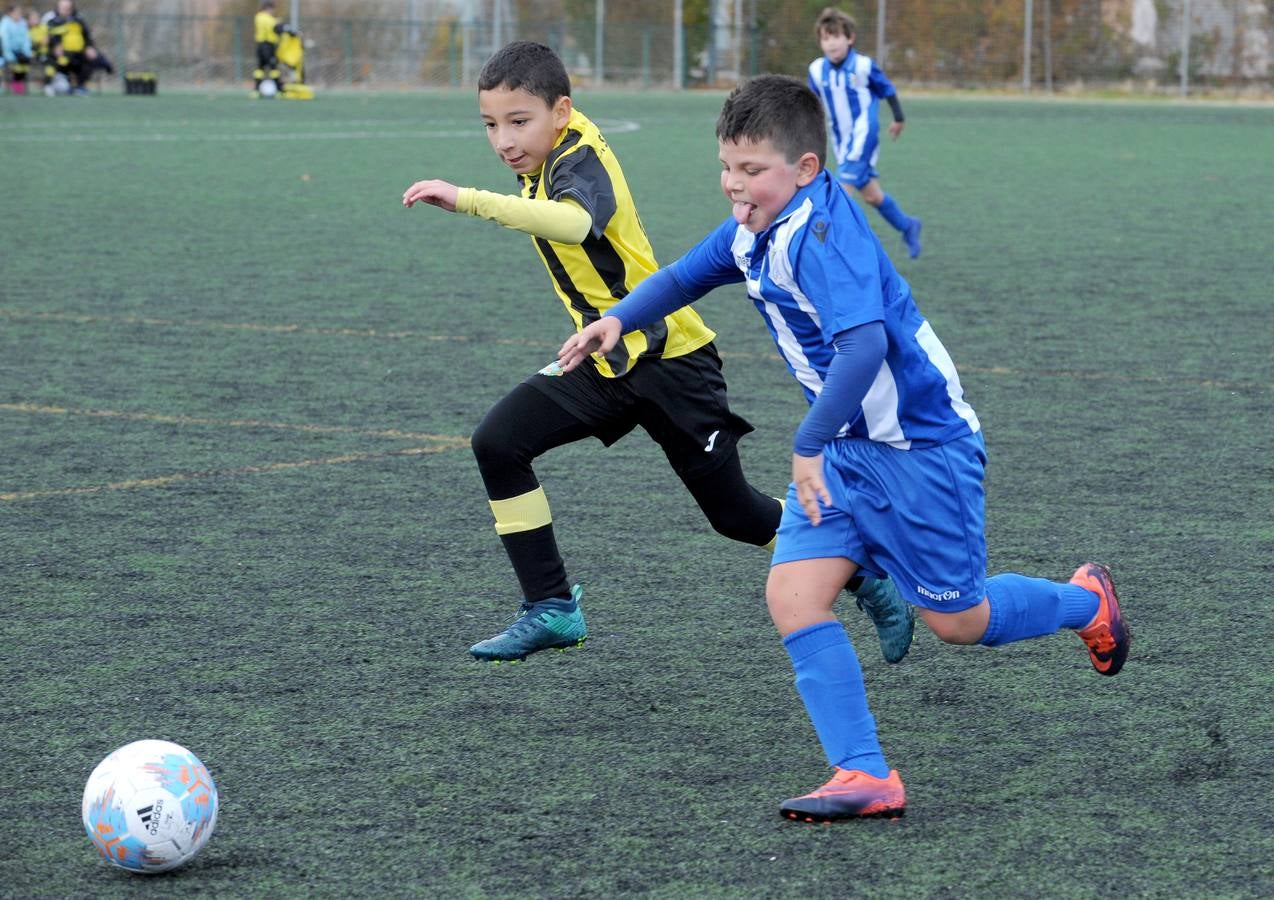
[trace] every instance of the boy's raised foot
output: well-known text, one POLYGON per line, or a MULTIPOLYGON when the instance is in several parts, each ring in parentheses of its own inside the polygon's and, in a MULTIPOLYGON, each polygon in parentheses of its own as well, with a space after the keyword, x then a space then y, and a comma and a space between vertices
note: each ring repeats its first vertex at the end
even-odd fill
POLYGON ((886 778, 877 778, 859 770, 852 770, 836 767, 834 775, 826 784, 811 793, 784 801, 780 807, 780 814, 794 821, 814 823, 828 823, 838 820, 873 817, 898 818, 905 814, 905 791, 897 770, 891 770, 886 778))
POLYGON ((533 603, 523 602, 515 621, 501 633, 470 647, 469 652, 477 659, 487 661, 521 661, 533 652, 549 649, 563 650, 583 645, 588 634, 581 606, 582 590, 581 585, 574 585, 568 598, 554 598, 533 603))
POLYGON ((1117 597, 1109 569, 1102 564, 1086 563, 1078 568, 1069 581, 1098 595, 1099 601, 1098 611, 1093 621, 1087 627, 1076 631, 1087 646, 1091 662, 1095 669, 1103 675, 1112 676, 1120 671, 1127 657, 1132 638, 1131 629, 1122 617, 1117 597))
POLYGON ((922 248, 920 237, 922 228, 922 221, 918 218, 913 217, 903 236, 911 258, 916 258, 921 254, 922 248))
POLYGON ((891 579, 887 578, 876 579, 867 578, 857 591, 851 591, 859 609, 867 613, 876 627, 883 657, 890 663, 898 663, 905 657, 911 644, 914 630, 914 612, 910 604, 904 599, 891 579))

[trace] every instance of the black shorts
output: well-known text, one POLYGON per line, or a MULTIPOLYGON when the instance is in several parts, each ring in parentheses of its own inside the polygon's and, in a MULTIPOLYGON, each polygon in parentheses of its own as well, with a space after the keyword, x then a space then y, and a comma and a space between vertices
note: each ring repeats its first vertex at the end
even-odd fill
POLYGON ((256 43, 257 68, 266 69, 277 66, 277 45, 269 42, 260 42, 256 43))
POLYGON ((594 429, 595 434, 608 447, 640 425, 660 445, 674 470, 683 478, 705 474, 729 457, 739 438, 754 430, 752 424, 730 411, 721 361, 714 345, 710 343, 694 352, 672 359, 644 358, 628 373, 618 378, 604 378, 592 364, 584 364, 564 375, 533 374, 524 382, 545 394, 557 404, 594 429))

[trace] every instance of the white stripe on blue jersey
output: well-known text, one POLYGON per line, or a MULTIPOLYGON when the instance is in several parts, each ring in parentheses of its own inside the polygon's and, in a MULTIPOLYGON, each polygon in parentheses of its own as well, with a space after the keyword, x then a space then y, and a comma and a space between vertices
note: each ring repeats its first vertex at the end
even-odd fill
POLYGON ((894 86, 871 58, 851 50, 841 64, 834 64, 824 56, 815 60, 808 66, 808 86, 820 97, 826 113, 836 161, 841 165, 865 159, 874 167, 879 154, 879 99, 895 94, 894 86))
POLYGON ((811 404, 819 397, 835 353, 835 335, 867 322, 882 321, 887 339, 887 354, 857 413, 840 429, 838 436, 863 437, 901 449, 937 445, 981 430, 976 414, 966 400, 951 356, 915 306, 908 283, 897 273, 859 209, 825 170, 798 193, 771 226, 757 236, 730 218, 673 265, 682 289, 696 296, 729 281, 743 280, 781 355, 811 404))

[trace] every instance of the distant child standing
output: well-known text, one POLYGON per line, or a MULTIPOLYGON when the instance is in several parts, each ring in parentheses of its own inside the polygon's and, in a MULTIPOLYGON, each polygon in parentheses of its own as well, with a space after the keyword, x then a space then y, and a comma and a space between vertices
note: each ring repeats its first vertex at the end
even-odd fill
POLYGON ((0 48, 2 52, 9 90, 15 94, 25 94, 28 73, 34 54, 28 27, 20 6, 15 4, 8 7, 5 15, 0 21, 0 48))
POLYGON ((911 258, 921 254, 921 219, 907 215, 892 197, 884 192, 877 180, 876 162, 879 152, 879 103, 882 98, 889 102, 894 120, 887 131, 896 140, 904 128, 905 120, 895 88, 875 60, 855 51, 856 25, 853 19, 841 10, 828 7, 820 15, 815 26, 823 56, 810 63, 807 83, 822 102, 829 125, 837 164, 837 178, 845 191, 858 190, 863 200, 876 208, 888 223, 902 234, 911 258))
POLYGON ((281 86, 280 82, 281 74, 277 54, 280 38, 284 25, 275 16, 275 0, 262 0, 259 10, 254 17, 254 32, 256 59, 256 66, 254 70, 254 96, 262 96, 261 87, 263 82, 271 81, 273 90, 267 90, 266 96, 272 96, 281 86))
POLYGON ((1131 640, 1107 567, 1086 562, 1064 583, 1012 574, 986 575, 983 478, 986 454, 978 418, 965 400, 955 365, 857 207, 824 170, 826 135, 820 102, 799 80, 782 76, 761 76, 730 94, 717 122, 722 187, 733 214, 678 261, 647 278, 627 297, 562 345, 558 363, 568 372, 594 352, 607 353, 625 333, 681 309, 719 285, 742 282, 811 405, 793 440, 792 477, 766 590, 768 608, 793 664, 796 686, 834 774, 819 790, 780 803, 780 814, 797 821, 822 822, 866 816, 900 816, 907 807, 903 782, 885 761, 868 704, 861 668, 845 630, 832 611, 841 585, 859 570, 886 574, 944 642, 996 646, 1069 629, 1077 631, 1097 672, 1115 676, 1126 660, 1131 640))
MULTIPOLYGON (((781 502, 756 490, 744 477, 736 444, 753 426, 731 411, 713 333, 692 309, 653 319, 605 354, 565 375, 554 363, 517 385, 487 413, 471 440, 499 535, 522 589, 523 600, 512 626, 469 649, 474 658, 491 661, 520 660, 535 652, 581 645, 587 635, 579 586, 570 584, 557 544, 548 499, 533 470, 532 461, 553 448, 594 436, 609 446, 640 425, 652 437, 715 530, 731 539, 761 547, 773 545, 782 512, 781 502)), ((561 61, 548 46, 522 40, 503 47, 485 65, 478 78, 478 106, 492 149, 517 176, 521 195, 498 194, 434 180, 414 182, 402 196, 406 207, 421 202, 490 220, 530 235, 576 330, 596 320, 658 267, 618 160, 595 124, 572 106, 570 79, 561 61)), ((886 658, 901 659, 911 642, 912 613, 887 579, 855 586, 880 634, 886 658)), ((642 487, 608 490, 614 528, 644 513, 642 487)))
MULTIPOLYGON (((55 72, 49 57, 48 27, 46 22, 36 10, 32 9, 27 12, 28 33, 33 52, 33 60, 32 65, 37 71, 40 77, 40 86, 47 92, 49 82, 55 72)), ((28 79, 32 68, 28 67, 28 79)))

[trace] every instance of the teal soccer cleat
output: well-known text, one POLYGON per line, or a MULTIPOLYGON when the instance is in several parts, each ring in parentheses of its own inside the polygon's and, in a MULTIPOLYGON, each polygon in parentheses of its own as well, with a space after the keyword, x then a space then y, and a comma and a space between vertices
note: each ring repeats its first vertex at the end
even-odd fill
POLYGON ((867 613, 877 628, 882 654, 888 663, 898 663, 906 656, 912 641, 914 626, 914 612, 911 606, 901 595, 890 578, 877 579, 867 578, 856 592, 851 591, 859 609, 867 613))
POLYGON ((516 619, 504 632, 471 646, 468 650, 476 659, 495 662, 524 660, 531 653, 548 649, 563 650, 583 645, 587 636, 586 624, 580 603, 582 596, 582 586, 574 585, 569 598, 554 598, 533 603, 523 602, 516 619))

